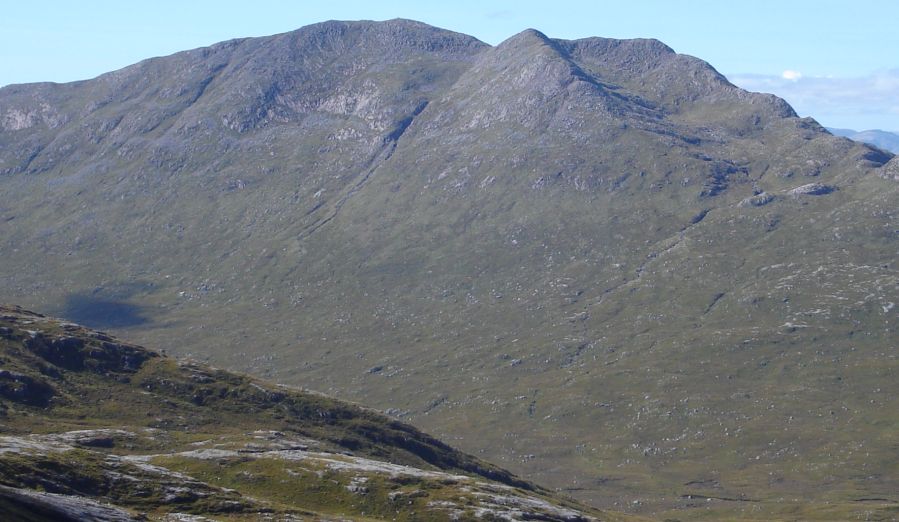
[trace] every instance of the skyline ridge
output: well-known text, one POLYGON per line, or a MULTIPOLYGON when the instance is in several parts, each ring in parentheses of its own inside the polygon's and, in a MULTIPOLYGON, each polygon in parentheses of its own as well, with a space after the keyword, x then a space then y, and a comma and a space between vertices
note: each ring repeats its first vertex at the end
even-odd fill
POLYGON ((897 131, 898 108, 892 103, 899 95, 887 87, 882 96, 866 96, 861 89, 876 90, 895 83, 897 63, 885 50, 899 46, 894 30, 877 30, 899 6, 874 2, 855 3, 852 7, 806 2, 767 5, 780 16, 761 16, 767 11, 746 6, 724 9, 710 2, 700 2, 685 10, 662 2, 643 1, 622 6, 606 5, 600 10, 590 2, 575 2, 563 13, 546 13, 537 2, 495 2, 487 6, 473 2, 464 10, 465 16, 440 6, 424 6, 402 1, 368 4, 357 2, 337 2, 302 9, 274 0, 263 0, 254 10, 238 3, 215 4, 202 0, 180 8, 185 19, 162 17, 166 2, 147 7, 70 10, 58 5, 51 12, 34 13, 41 3, 11 5, 1 23, 0 58, 10 65, 6 71, 23 74, 44 64, 56 64, 42 73, 7 81, 0 78, 0 85, 28 81, 67 81, 87 78, 153 56, 159 56, 240 36, 261 36, 284 32, 321 20, 360 19, 383 20, 401 16, 475 35, 493 45, 526 27, 535 27, 554 37, 572 39, 597 35, 619 38, 655 37, 683 53, 703 57, 736 83, 750 90, 773 92, 790 101, 800 114, 813 116, 829 127, 876 128, 897 131), (793 22, 799 20, 839 39, 806 39, 793 22), (108 65, 85 72, 59 77, 60 71, 83 69, 103 59, 108 65), (867 10, 881 14, 873 18, 862 15, 867 10), (22 46, 23 41, 35 42, 33 46, 22 46), (791 80, 780 78, 789 71, 791 80), (265 16, 278 11, 279 17, 265 16))

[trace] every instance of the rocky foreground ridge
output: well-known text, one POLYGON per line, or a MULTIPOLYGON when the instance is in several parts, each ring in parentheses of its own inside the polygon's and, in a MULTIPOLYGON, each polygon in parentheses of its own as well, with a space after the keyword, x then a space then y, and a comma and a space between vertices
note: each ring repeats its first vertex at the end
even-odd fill
POLYGON ((412 428, 374 412, 334 400, 188 362, 178 361, 92 330, 13 307, 0 307, 0 512, 6 521, 161 520, 456 520, 460 519, 588 521, 620 519, 559 498, 502 470, 461 453, 412 428))

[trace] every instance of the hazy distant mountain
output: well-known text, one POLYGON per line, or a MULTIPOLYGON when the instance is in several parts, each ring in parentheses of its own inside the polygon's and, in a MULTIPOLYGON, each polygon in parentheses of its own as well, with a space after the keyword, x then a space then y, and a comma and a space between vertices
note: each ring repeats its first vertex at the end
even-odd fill
POLYGON ((894 438, 899 384, 894 348, 899 279, 896 261, 899 160, 879 149, 833 136, 774 96, 742 91, 697 58, 680 55, 656 40, 556 40, 529 29, 493 48, 473 38, 409 21, 330 22, 271 37, 236 40, 146 61, 83 83, 12 85, 0 90, 0 296, 128 336, 144 344, 323 391, 387 410, 469 452, 594 504, 652 511, 699 508, 707 518, 728 518, 751 499, 762 514, 813 517, 822 508, 839 520, 881 507, 858 499, 889 498, 899 489, 894 438), (802 498, 801 506, 783 506, 782 498, 802 498))
POLYGON ((827 130, 836 135, 846 137, 861 142, 876 146, 882 149, 895 153, 899 153, 899 134, 880 130, 874 130, 858 131, 847 129, 827 128, 827 130))

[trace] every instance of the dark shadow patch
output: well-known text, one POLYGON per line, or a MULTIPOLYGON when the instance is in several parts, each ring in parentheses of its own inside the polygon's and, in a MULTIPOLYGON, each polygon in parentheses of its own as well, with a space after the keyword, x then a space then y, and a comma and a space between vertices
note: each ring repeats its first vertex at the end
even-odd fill
POLYGON ((142 307, 123 301, 82 294, 75 294, 67 297, 61 315, 69 320, 93 329, 122 328, 144 325, 151 321, 142 314, 142 307))

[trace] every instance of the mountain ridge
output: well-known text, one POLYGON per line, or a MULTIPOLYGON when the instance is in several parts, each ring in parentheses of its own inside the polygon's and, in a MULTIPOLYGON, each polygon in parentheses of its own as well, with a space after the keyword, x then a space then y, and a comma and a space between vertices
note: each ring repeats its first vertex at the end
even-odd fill
MULTIPOLYGON (((850 485, 867 465, 846 454, 844 470, 824 457, 856 428, 878 441, 890 415, 865 405, 863 382, 892 391, 893 360, 886 356, 896 299, 895 232, 896 158, 883 151, 832 136, 812 119, 798 117, 782 99, 737 89, 701 60, 676 54, 658 41, 556 40, 528 30, 495 47, 437 29, 437 43, 383 53, 383 37, 404 38, 403 23, 334 24, 222 47, 153 63, 170 74, 122 73, 137 89, 97 101, 85 84, 65 87, 59 102, 27 86, 0 91, 0 136, 0 245, 7 259, 0 271, 0 289, 9 299, 121 333, 167 350, 372 404, 552 487, 567 488, 596 505, 661 512, 698 509, 692 495, 759 498, 775 514, 779 492, 765 478, 772 471, 808 502, 849 502, 853 494, 824 488, 821 475, 791 471, 812 464, 850 485), (839 402, 866 422, 831 429, 811 411, 839 402), (318 42, 316 34, 335 35, 328 45, 299 45, 291 61, 278 58, 298 40, 318 42), (793 453, 769 453, 766 444, 787 437, 793 453), (883 374, 867 375, 875 357, 883 361, 883 374)), ((870 443, 884 474, 892 461, 883 443, 870 443)), ((858 496, 882 494, 885 484, 857 483, 858 496)), ((418 26, 411 42, 427 41, 433 31, 418 26)))
POLYGON ((857 131, 850 129, 846 129, 828 128, 828 131, 836 135, 845 137, 881 148, 894 154, 899 153, 899 134, 892 132, 873 129, 862 131, 857 131))

